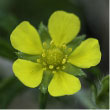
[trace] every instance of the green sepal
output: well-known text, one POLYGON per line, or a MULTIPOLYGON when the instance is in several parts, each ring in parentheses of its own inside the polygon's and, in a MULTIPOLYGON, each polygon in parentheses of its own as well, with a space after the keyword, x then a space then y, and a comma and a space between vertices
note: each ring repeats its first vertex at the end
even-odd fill
POLYGON ((49 70, 45 70, 43 74, 43 78, 40 86, 40 89, 43 94, 46 94, 48 91, 48 86, 53 76, 53 73, 49 70))
POLYGON ((19 59, 21 59, 28 60, 33 62, 37 62, 37 59, 40 58, 40 55, 31 55, 20 52, 15 52, 19 59))
POLYGON ((86 35, 82 35, 78 36, 72 41, 68 44, 68 47, 72 48, 73 50, 78 46, 79 46, 82 41, 86 38, 86 35))
POLYGON ((39 27, 38 31, 42 42, 44 42, 49 43, 51 40, 50 35, 49 35, 47 27, 41 22, 39 26, 39 27))
POLYGON ((66 66, 64 67, 66 67, 63 71, 78 77, 86 77, 86 73, 85 75, 84 71, 81 71, 83 70, 69 63, 68 63, 64 65, 66 66))

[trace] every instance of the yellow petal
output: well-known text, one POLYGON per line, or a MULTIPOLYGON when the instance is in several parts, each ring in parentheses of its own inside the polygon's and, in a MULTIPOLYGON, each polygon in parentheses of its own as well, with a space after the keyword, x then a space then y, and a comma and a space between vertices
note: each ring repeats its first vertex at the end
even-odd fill
POLYGON ((80 67, 81 68, 88 68, 92 66, 96 66, 100 61, 101 59, 101 55, 99 43, 97 39, 92 38, 88 38, 88 39, 82 42, 72 53, 69 58, 69 62, 76 66, 80 67))
POLYGON ((25 60, 23 60, 19 59, 15 61, 13 65, 13 71, 16 77, 25 85, 29 87, 34 88, 38 86, 41 82, 43 74, 43 69, 40 64, 25 60))
POLYGON ((80 21, 79 19, 75 14, 69 13, 62 11, 57 11, 53 13, 50 17, 48 24, 48 29, 51 36, 56 45, 62 45, 63 43, 67 43, 66 44, 73 40, 76 36, 78 33, 80 29, 80 21))
POLYGON ((39 35, 37 31, 29 22, 25 21, 21 23, 14 29, 14 31, 12 33, 10 38, 12 46, 16 49, 22 52, 29 54, 39 54, 41 53, 43 48, 42 47, 41 41, 39 35))
POLYGON ((59 72, 55 73, 52 80, 49 85, 48 90, 50 94, 50 95, 55 96, 59 96, 70 95, 75 93, 79 91, 81 87, 81 85, 79 79, 72 75, 68 74, 64 72, 59 72))

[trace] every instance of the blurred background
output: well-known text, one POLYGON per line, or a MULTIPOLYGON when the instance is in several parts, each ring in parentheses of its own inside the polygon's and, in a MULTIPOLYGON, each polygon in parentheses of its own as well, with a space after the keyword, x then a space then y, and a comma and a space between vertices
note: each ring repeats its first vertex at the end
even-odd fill
POLYGON ((101 48, 102 55, 102 59, 100 64, 98 66, 85 70, 87 74, 87 78, 81 78, 82 86, 82 90, 75 94, 75 95, 56 98, 54 98, 50 96, 48 97, 47 108, 55 109, 57 108, 61 109, 66 108, 74 108, 78 109, 83 108, 81 109, 92 108, 108 108, 109 102, 109 94, 108 96, 109 90, 108 79, 109 79, 107 75, 109 74, 109 0, 0 0, 0 108, 21 109, 34 109, 39 108, 39 89, 31 89, 26 87, 17 80, 18 79, 14 77, 12 70, 12 65, 13 61, 17 59, 17 56, 15 55, 15 51, 11 45, 10 42, 10 35, 14 28, 22 21, 27 20, 37 28, 38 28, 41 21, 46 25, 47 25, 49 17, 54 11, 59 10, 63 10, 69 12, 75 13, 80 18, 81 22, 81 27, 82 25, 79 35, 84 34, 86 34, 88 38, 89 37, 97 38, 99 40, 101 48))

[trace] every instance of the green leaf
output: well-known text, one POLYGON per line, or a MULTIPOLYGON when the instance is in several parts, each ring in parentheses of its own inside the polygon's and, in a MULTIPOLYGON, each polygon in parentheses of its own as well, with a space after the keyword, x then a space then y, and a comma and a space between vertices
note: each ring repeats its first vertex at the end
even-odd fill
POLYGON ((19 94, 23 92, 25 89, 26 91, 26 87, 17 80, 17 77, 16 79, 13 75, 12 77, 7 78, 9 79, 4 79, 4 80, 0 82, 0 108, 2 108, 3 109, 8 107, 8 106, 14 98, 15 97, 19 94))
POLYGON ((82 77, 86 77, 86 74, 79 68, 69 63, 65 64, 65 66, 66 68, 62 71, 64 71, 75 76, 82 77))
POLYGON ((85 107, 87 108, 85 109, 98 109, 95 103, 91 100, 92 96, 89 94, 91 94, 91 90, 88 88, 89 89, 85 88, 82 88, 79 92, 74 95, 72 95, 76 97, 74 98, 79 100, 79 104, 80 103, 85 107))
POLYGON ((104 77, 101 82, 100 86, 101 86, 98 90, 97 96, 96 99, 96 103, 99 107, 104 109, 105 108, 109 108, 109 75, 108 75, 104 77))
POLYGON ((104 77, 101 82, 102 86, 102 87, 99 94, 101 94, 101 95, 106 93, 107 91, 108 93, 109 85, 109 75, 108 75, 104 77))
POLYGON ((37 59, 40 58, 40 55, 31 55, 20 52, 15 52, 18 57, 18 58, 26 60, 31 60, 29 61, 37 62, 37 59))
POLYGON ((68 47, 72 48, 73 50, 78 46, 79 46, 81 42, 85 39, 86 35, 79 35, 81 36, 77 36, 73 41, 68 44, 68 47))
POLYGON ((102 73, 99 67, 97 66, 96 66, 86 69, 87 72, 93 74, 94 74, 95 78, 96 76, 99 77, 100 77, 101 73, 102 73))
POLYGON ((39 28, 38 32, 39 32, 42 42, 44 42, 49 43, 51 40, 50 35, 49 35, 47 27, 41 22, 39 28))
POLYGON ((42 82, 40 86, 40 89, 43 94, 46 94, 48 90, 48 86, 53 76, 53 73, 49 70, 45 70, 47 71, 44 71, 42 82))
POLYGON ((91 89, 90 87, 91 91, 91 98, 94 103, 96 103, 97 92, 97 88, 96 85, 91 85, 91 89))

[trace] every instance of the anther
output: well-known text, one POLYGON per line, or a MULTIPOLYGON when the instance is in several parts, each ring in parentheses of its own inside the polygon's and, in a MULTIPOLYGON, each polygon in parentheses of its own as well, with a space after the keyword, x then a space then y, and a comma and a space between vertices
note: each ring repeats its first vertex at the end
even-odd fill
POLYGON ((47 47, 47 43, 45 42, 43 42, 43 47, 46 48, 47 47))
POLYGON ((69 53, 72 52, 72 48, 68 48, 68 51, 69 53))
POLYGON ((56 71, 52 71, 52 73, 56 73, 56 71))
POLYGON ((61 69, 59 68, 61 67, 56 67, 57 70, 61 69))
POLYGON ((40 59, 37 59, 37 62, 40 63, 40 59))
POLYGON ((42 53, 42 57, 45 57, 46 56, 45 53, 42 53))
POLYGON ((69 55, 65 55, 65 58, 69 57, 67 56, 69 55))
POLYGON ((46 70, 46 68, 43 68, 43 70, 46 70))
POLYGON ((63 71, 66 67, 64 66, 62 66, 63 71))
POLYGON ((65 44, 61 46, 64 48, 65 50, 67 47, 65 44))
POLYGON ((66 59, 65 58, 62 60, 62 64, 65 64, 66 63, 66 59))
POLYGON ((43 61, 43 65, 46 65, 45 61, 44 63, 43 61))
POLYGON ((49 65, 49 69, 53 69, 55 67, 53 65, 49 65))
POLYGON ((54 41, 52 40, 50 43, 50 45, 54 45, 54 41))

